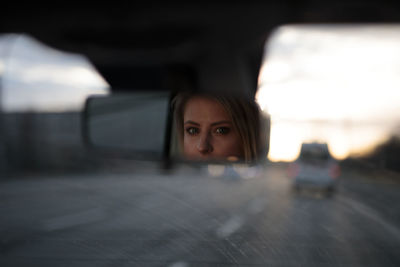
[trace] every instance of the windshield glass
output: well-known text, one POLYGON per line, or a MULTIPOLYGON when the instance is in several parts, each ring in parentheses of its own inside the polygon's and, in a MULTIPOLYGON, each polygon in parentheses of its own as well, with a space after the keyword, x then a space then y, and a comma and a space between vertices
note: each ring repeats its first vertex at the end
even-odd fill
POLYGON ((399 25, 347 25, 289 25, 278 28, 271 36, 265 48, 264 63, 260 71, 258 98, 261 107, 270 113, 272 122, 271 133, 271 146, 269 158, 274 161, 290 161, 298 157, 302 142, 318 141, 327 143, 334 157, 341 160, 351 157, 369 157, 376 153, 379 146, 384 146, 392 139, 398 139, 400 121, 399 60, 397 50, 400 42, 399 25))
MULTIPOLYGON (((141 13, 124 13, 113 26, 103 23, 104 14, 98 16, 99 27, 107 25, 106 38, 88 26, 71 37, 70 49, 87 37, 82 47, 91 57, 50 48, 31 35, 0 35, 0 238, 0 266, 161 266, 178 267, 201 266, 400 266, 400 109, 400 26, 383 24, 285 25, 274 29, 265 44, 261 67, 252 77, 246 43, 259 38, 244 38, 236 31, 223 31, 218 42, 211 42, 220 31, 212 27, 211 37, 196 43, 204 29, 180 29, 168 10, 154 14, 158 24, 172 23, 171 31, 154 30, 141 13), (174 85, 173 91, 158 87, 165 83, 174 85), (111 76, 109 85, 97 69, 111 76), (225 96, 216 95, 217 88, 222 88, 225 96)), ((243 10, 235 9, 230 14, 240 30, 244 21, 236 18, 243 10)), ((225 6, 219 5, 207 20, 225 13, 225 6)), ((251 23, 266 16, 261 12, 251 23)), ((82 23, 88 17, 82 12, 82 23)))

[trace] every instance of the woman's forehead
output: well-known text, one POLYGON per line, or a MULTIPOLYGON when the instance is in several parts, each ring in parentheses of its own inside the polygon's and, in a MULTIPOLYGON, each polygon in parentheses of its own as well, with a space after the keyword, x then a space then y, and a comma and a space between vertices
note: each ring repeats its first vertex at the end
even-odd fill
POLYGON ((184 108, 184 121, 189 120, 200 122, 202 121, 207 122, 212 122, 224 120, 227 121, 231 121, 230 117, 223 106, 216 100, 208 97, 200 96, 194 96, 188 100, 184 108))

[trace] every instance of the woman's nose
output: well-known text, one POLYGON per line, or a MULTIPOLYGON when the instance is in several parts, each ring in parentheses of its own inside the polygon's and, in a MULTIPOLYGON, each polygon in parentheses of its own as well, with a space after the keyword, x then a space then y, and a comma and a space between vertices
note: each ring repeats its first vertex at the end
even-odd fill
POLYGON ((197 148, 200 153, 204 154, 212 152, 213 148, 210 142, 210 135, 209 133, 205 133, 201 135, 198 140, 197 148))

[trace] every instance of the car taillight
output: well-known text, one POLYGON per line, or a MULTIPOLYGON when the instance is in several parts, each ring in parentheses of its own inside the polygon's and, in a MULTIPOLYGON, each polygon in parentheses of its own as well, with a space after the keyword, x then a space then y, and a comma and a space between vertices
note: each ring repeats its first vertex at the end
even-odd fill
POLYGON ((291 163, 288 168, 288 175, 290 178, 294 178, 295 177, 299 174, 300 168, 300 166, 296 163, 291 163))
POLYGON ((335 178, 339 177, 341 173, 339 165, 335 164, 333 164, 329 169, 329 175, 331 178, 335 178))

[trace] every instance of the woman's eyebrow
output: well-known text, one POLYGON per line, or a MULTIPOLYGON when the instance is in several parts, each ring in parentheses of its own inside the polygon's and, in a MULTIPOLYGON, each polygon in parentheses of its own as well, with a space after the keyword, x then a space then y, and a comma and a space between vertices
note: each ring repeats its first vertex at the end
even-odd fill
POLYGON ((213 126, 221 124, 231 124, 231 121, 227 120, 222 120, 224 121, 220 121, 212 123, 211 126, 213 126))
MULTIPOLYGON (((221 120, 223 121, 219 121, 212 123, 211 122, 211 126, 215 126, 221 124, 231 124, 231 121, 227 120, 221 120)), ((200 126, 200 124, 196 122, 189 120, 183 123, 186 124, 191 124, 195 125, 200 126)))
POLYGON ((199 126, 200 126, 200 124, 196 122, 189 120, 183 123, 186 124, 193 124, 199 126))

